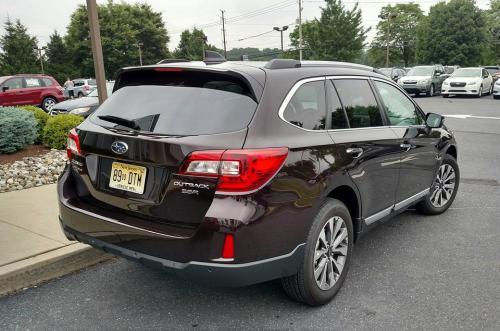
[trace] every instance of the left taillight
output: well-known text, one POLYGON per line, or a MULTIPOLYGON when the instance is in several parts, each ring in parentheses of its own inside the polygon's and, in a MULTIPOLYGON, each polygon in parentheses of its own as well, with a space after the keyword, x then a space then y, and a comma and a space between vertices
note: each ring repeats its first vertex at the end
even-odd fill
POLYGON ((217 191, 224 192, 247 192, 256 190, 266 184, 279 170, 283 164, 288 154, 288 148, 282 147, 280 148, 250 149, 232 150, 219 150, 197 151, 191 153, 184 161, 179 173, 184 175, 197 176, 214 177, 218 178, 217 191))
POLYGON ((73 128, 69 133, 67 139, 67 149, 66 147, 68 159, 70 160, 72 159, 74 155, 81 155, 81 153, 79 137, 77 133, 75 128, 73 128))

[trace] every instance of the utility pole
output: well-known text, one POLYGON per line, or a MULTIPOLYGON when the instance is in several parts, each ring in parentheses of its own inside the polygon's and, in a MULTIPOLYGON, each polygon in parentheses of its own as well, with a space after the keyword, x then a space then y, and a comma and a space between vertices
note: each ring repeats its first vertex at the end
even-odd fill
POLYGON ((391 18, 395 18, 397 14, 393 13, 386 13, 388 14, 383 14, 379 15, 379 18, 383 19, 387 19, 387 23, 386 40, 386 62, 385 66, 388 68, 389 67, 390 47, 389 45, 390 41, 390 34, 391 18))
POLYGON ((281 51, 283 54, 284 49, 283 40, 283 32, 287 30, 288 28, 288 26, 282 26, 284 27, 279 28, 281 27, 273 27, 273 30, 277 31, 281 33, 281 51))
POLYGON ((302 61, 303 56, 302 49, 303 45, 302 26, 302 0, 298 0, 299 6, 299 60, 302 61))
POLYGON ((137 44, 138 49, 139 57, 140 66, 143 66, 142 59, 142 55, 141 46, 143 46, 143 43, 139 42, 137 44))
POLYGON ((41 73, 44 74, 44 69, 43 60, 42 51, 44 51, 48 48, 45 46, 44 46, 40 48, 36 47, 33 49, 36 50, 38 52, 40 61, 41 69, 41 73))
POLYGON ((225 21, 224 15, 225 11, 221 9, 222 19, 223 38, 224 53, 224 57, 227 59, 226 41, 225 21))
POLYGON ((105 75, 103 58, 99 25, 97 9, 96 0, 87 0, 87 7, 89 23, 92 51, 94 63, 94 68, 96 77, 98 93, 99 102, 102 104, 107 98, 106 82, 105 75))

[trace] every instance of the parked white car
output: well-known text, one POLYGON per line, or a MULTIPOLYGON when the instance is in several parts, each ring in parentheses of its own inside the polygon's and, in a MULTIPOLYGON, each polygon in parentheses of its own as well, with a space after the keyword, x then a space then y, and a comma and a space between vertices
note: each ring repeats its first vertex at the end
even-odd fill
POLYGON ((496 99, 500 99, 500 79, 497 79, 494 85, 493 90, 493 98, 496 99))
POLYGON ((454 71, 452 75, 443 82, 441 92, 442 96, 446 98, 450 95, 473 95, 479 98, 480 97, 485 94, 491 94, 493 90, 493 78, 484 68, 478 67, 470 67, 466 68, 460 68, 454 71))

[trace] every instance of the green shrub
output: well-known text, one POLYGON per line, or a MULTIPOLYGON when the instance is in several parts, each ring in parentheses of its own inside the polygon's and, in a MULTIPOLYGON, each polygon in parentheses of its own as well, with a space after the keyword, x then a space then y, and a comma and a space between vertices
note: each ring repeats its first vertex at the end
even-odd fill
POLYGON ((23 148, 27 145, 33 144, 37 136, 37 122, 33 113, 12 107, 0 107, 0 153, 12 153, 23 148))
POLYGON ((45 126, 47 121, 50 117, 47 113, 40 108, 35 106, 27 105, 23 105, 25 106, 20 106, 18 107, 22 109, 33 113, 37 121, 37 125, 38 135, 37 139, 35 141, 36 144, 40 144, 42 141, 43 130, 45 126))
POLYGON ((66 145, 67 139, 68 134, 71 129, 79 125, 84 119, 83 117, 76 115, 66 114, 62 114, 64 115, 59 115, 49 118, 44 128, 43 133, 43 143, 48 146, 52 148, 59 149, 64 149, 66 145))

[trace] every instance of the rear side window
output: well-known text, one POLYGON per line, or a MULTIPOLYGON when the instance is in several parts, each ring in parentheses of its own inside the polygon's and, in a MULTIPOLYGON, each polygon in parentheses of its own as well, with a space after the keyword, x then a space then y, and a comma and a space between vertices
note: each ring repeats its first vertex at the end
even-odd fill
POLYGON ((257 102, 252 99, 250 91, 244 82, 234 78, 220 74, 169 72, 132 72, 123 74, 118 88, 98 109, 91 118, 93 122, 105 127, 116 127, 118 125, 98 118, 98 116, 109 115, 135 121, 140 126, 140 130, 159 134, 174 135, 194 135, 230 132, 246 128, 250 122, 257 106, 257 102))
POLYGON ((46 87, 54 85, 53 84, 53 82, 48 78, 42 78, 43 82, 46 87))
POLYGON ((42 86, 41 80, 37 78, 27 77, 25 79, 27 89, 28 88, 38 87, 42 86))
POLYGON ((292 124, 308 130, 320 130, 325 129, 326 120, 325 97, 325 93, 324 80, 318 81, 308 82, 301 85, 294 94, 288 103, 283 113, 283 118, 292 124))
POLYGON ((347 114, 350 125, 351 128, 374 127, 383 125, 381 114, 373 92, 367 80, 357 79, 341 79, 333 81, 337 90, 338 94, 347 114))

